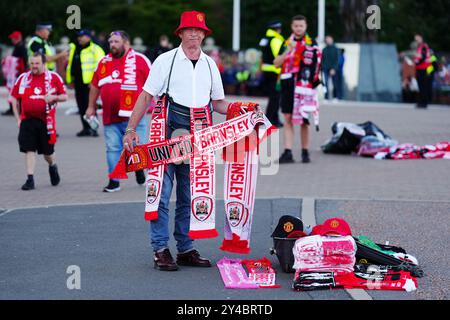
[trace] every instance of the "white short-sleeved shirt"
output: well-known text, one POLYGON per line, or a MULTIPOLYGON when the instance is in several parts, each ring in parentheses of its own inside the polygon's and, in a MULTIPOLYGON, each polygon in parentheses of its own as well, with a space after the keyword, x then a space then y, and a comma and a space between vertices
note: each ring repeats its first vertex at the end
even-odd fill
POLYGON ((156 59, 152 65, 149 76, 143 88, 147 92, 153 96, 158 97, 164 94, 167 90, 169 74, 174 55, 178 51, 174 64, 170 84, 170 95, 176 103, 192 108, 197 106, 197 108, 206 106, 211 100, 222 100, 225 98, 223 86, 220 74, 216 64, 212 59, 202 52, 195 68, 191 60, 187 58, 181 46, 163 54, 156 59), (212 93, 211 90, 211 73, 212 75, 212 93))

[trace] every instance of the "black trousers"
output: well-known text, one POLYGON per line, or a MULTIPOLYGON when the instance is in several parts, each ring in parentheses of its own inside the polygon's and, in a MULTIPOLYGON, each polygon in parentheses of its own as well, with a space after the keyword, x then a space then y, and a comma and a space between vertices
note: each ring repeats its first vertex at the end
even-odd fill
POLYGON ((266 112, 267 117, 271 123, 275 124, 280 122, 278 112, 279 114, 280 98, 280 93, 276 89, 278 79, 278 75, 273 72, 263 72, 264 78, 263 77, 264 84, 264 90, 265 90, 264 94, 269 97, 269 100, 266 112))
POLYGON ((90 128, 89 124, 83 119, 84 114, 85 114, 88 107, 89 99, 89 85, 84 84, 75 82, 75 95, 78 108, 82 125, 83 126, 83 130, 89 130, 90 128))
POLYGON ((421 107, 427 107, 428 104, 432 95, 432 87, 431 77, 428 75, 426 70, 417 70, 416 73, 419 89, 419 93, 418 106, 421 107))

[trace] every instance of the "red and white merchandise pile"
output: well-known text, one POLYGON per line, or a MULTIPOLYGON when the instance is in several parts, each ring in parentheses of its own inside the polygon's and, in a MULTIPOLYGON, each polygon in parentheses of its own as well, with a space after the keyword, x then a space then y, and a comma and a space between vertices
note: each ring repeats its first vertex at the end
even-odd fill
POLYGON ((400 290, 409 292, 416 290, 418 286, 416 278, 406 271, 399 267, 387 266, 367 266, 356 264, 357 244, 351 234, 351 229, 345 220, 337 218, 327 220, 323 225, 316 226, 313 230, 311 236, 299 238, 294 245, 293 252, 295 262, 294 267, 296 271, 294 279, 293 289, 299 291, 307 291, 321 289, 352 289, 356 288, 370 290, 400 290))

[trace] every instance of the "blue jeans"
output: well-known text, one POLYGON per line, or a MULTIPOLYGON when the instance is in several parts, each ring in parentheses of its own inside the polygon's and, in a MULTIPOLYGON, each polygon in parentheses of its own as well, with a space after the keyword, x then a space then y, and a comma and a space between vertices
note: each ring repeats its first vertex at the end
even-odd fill
MULTIPOLYGON (((172 193, 174 177, 177 177, 177 199, 175 213, 175 230, 173 234, 177 243, 178 252, 185 252, 193 249, 193 241, 188 235, 190 226, 191 212, 191 182, 189 174, 190 168, 188 163, 180 164, 169 164, 165 173, 161 193, 161 199, 158 210, 158 220, 150 222, 150 238, 152 247, 155 252, 170 247, 168 246, 169 238, 169 204, 172 193)), ((171 138, 175 130, 179 129, 188 130, 182 134, 187 134, 190 130, 190 115, 187 115, 186 109, 181 111, 186 115, 182 115, 172 112, 175 107, 169 105, 168 126, 168 138, 171 138)))
MULTIPOLYGON (((114 169, 116 165, 120 158, 121 154, 123 150, 123 138, 129 121, 124 121, 126 122, 114 123, 109 125, 105 125, 104 129, 104 133, 106 146, 106 155, 108 167, 108 172, 111 173, 114 169)), ((136 129, 138 135, 140 140, 140 144, 146 144, 148 141, 147 126, 147 122, 145 116, 141 121, 136 129)))
MULTIPOLYGON (((169 205, 174 183, 174 176, 177 179, 175 221, 174 237, 177 242, 177 248, 178 252, 182 253, 193 249, 193 241, 188 235, 190 228, 191 197, 190 180, 190 167, 189 163, 184 163, 180 164, 169 164, 164 176, 161 194, 161 201, 158 210, 158 219, 150 223, 150 235, 151 245, 155 252, 163 249, 168 248, 169 236, 169 205)), ((180 134, 187 134, 190 130, 190 116, 187 110, 172 105, 169 106, 168 123, 168 138, 171 138, 175 130, 180 129, 185 131, 180 134), (183 115, 178 114, 183 113, 183 115)))

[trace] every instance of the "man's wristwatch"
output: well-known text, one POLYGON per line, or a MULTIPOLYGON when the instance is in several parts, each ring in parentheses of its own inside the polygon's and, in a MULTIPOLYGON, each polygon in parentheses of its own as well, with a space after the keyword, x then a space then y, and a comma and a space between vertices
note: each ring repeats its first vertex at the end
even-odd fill
POLYGON ((136 133, 136 129, 131 128, 127 128, 125 132, 125 135, 132 133, 136 133))

